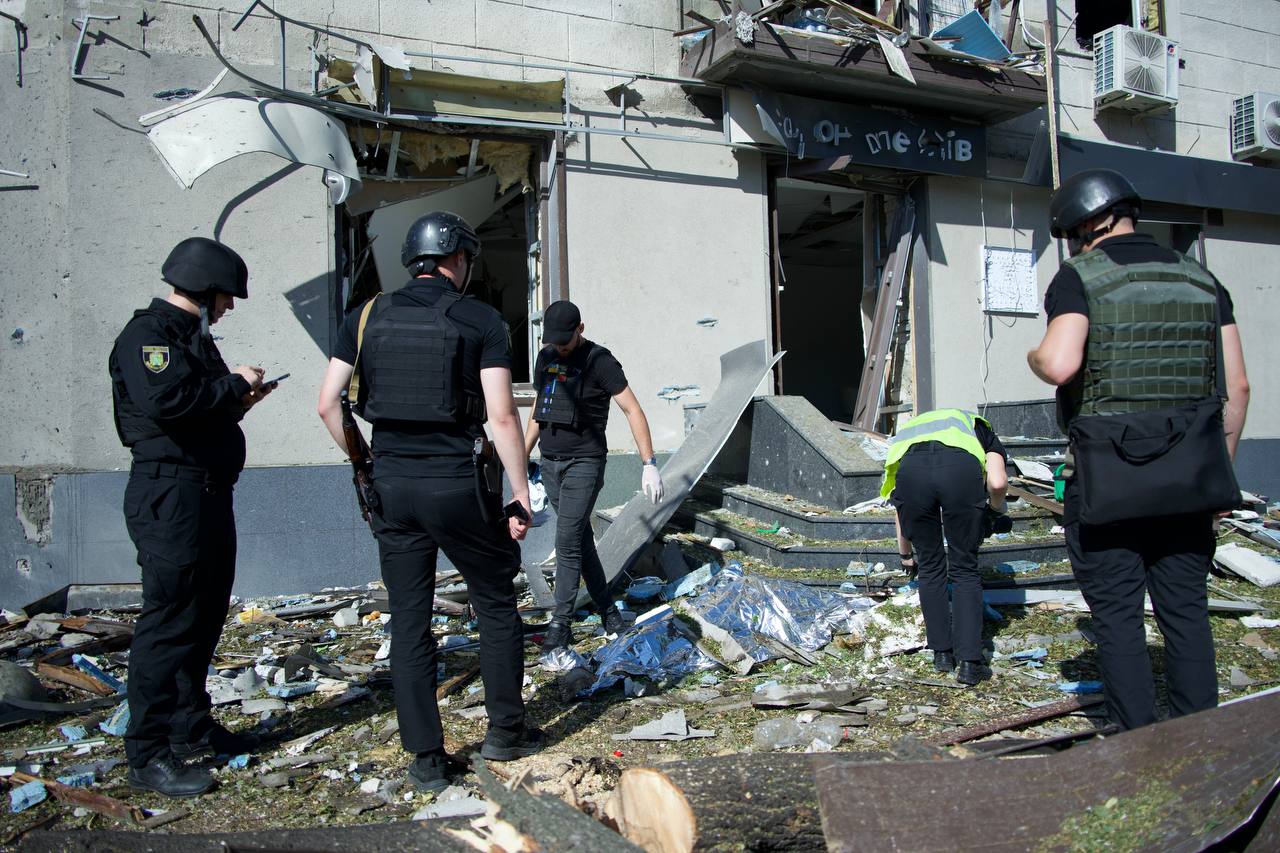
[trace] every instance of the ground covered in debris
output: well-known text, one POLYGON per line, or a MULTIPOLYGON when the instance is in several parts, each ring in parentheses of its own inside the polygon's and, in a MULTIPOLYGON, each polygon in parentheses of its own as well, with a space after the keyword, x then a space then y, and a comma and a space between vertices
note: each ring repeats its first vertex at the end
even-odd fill
MULTIPOLYGON (((128 788, 112 677, 122 680, 131 613, 15 615, 0 631, 0 656, 39 674, 51 702, 80 702, 98 696, 107 701, 91 712, 11 725, 0 733, 0 763, 10 784, 11 804, 0 816, 0 843, 9 844, 33 828, 103 828, 179 832, 214 832, 388 821, 477 811, 475 775, 460 772, 457 787, 436 798, 413 791, 403 781, 407 755, 400 750, 386 660, 389 623, 381 590, 361 589, 235 604, 209 678, 218 718, 230 728, 263 731, 271 741, 251 757, 224 756, 212 761, 220 785, 193 801, 174 801, 128 788), (91 802, 56 787, 27 805, 18 793, 24 775, 79 786, 91 802)), ((946 732, 1016 714, 1079 693, 1097 693, 1097 676, 1089 613, 1059 601, 993 608, 986 622, 995 677, 975 688, 964 688, 934 670, 924 639, 917 599, 891 582, 856 590, 875 599, 854 633, 840 634, 818 651, 787 650, 741 674, 744 667, 703 669, 664 685, 638 676, 580 699, 584 674, 546 671, 532 630, 526 648, 526 694, 531 719, 547 731, 550 745, 541 755, 493 768, 503 777, 523 776, 527 784, 598 814, 626 768, 715 755, 780 749, 825 749, 910 758, 936 754, 946 732), (645 726, 661 719, 668 739, 644 739, 645 726)), ((1280 624, 1266 610, 1280 608, 1280 585, 1262 588, 1225 572, 1211 578, 1210 597, 1255 602, 1258 612, 1212 615, 1223 700, 1280 683, 1280 624)), ((474 627, 466 612, 435 617, 442 649, 442 710, 450 749, 462 757, 477 749, 485 729, 474 627)), ((667 536, 692 565, 740 563, 747 577, 821 579, 822 572, 782 570, 756 563, 738 552, 720 553, 691 533, 667 536)), ((1100 704, 1005 734, 1040 739, 1101 727, 1100 704)), ((587 658, 607 643, 596 616, 577 626, 575 650, 587 658)), ((990 571, 990 577, 1043 577, 1070 571, 1065 563, 990 571)), ((837 595, 834 580, 862 584, 875 567, 854 566, 844 572, 828 572, 826 594, 837 595)), ((1158 679, 1162 675, 1161 636, 1149 616, 1148 634, 1158 679)), ((982 748, 973 742, 946 750, 959 757, 982 748)), ((1267 552, 1234 532, 1222 540, 1267 552)), ((724 652, 707 638, 702 650, 718 655, 724 652)), ((530 609, 525 622, 536 626, 541 612, 530 609)), ((657 601, 630 607, 641 614, 657 601)))

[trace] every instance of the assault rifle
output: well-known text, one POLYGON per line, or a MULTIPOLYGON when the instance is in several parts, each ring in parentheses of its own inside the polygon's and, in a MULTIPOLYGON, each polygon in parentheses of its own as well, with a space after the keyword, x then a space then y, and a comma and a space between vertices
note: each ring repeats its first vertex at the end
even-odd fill
POLYGON ((353 416, 347 390, 343 389, 340 393, 341 421, 343 434, 353 472, 353 481, 362 517, 368 523, 371 519, 371 513, 380 510, 380 500, 373 487, 372 476, 373 459, 369 446, 365 440, 353 416))

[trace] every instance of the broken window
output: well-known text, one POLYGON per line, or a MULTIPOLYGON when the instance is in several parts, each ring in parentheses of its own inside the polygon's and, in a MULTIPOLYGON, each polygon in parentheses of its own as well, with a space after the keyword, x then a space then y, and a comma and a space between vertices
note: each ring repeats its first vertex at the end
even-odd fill
POLYGON ((538 266, 532 262, 538 231, 537 195, 532 188, 542 142, 541 138, 463 136, 414 130, 352 126, 349 133, 361 168, 362 186, 337 217, 337 264, 340 282, 335 295, 335 313, 339 320, 375 293, 396 291, 409 281, 399 256, 405 232, 416 218, 436 210, 447 210, 465 218, 478 232, 483 249, 476 263, 467 293, 499 309, 511 333, 514 382, 528 382, 536 338, 529 325, 531 310, 536 310, 538 266))
POLYGON ((1164 32, 1164 19, 1163 0, 1094 0, 1075 0, 1076 15, 1075 24, 1077 41, 1082 48, 1092 51, 1093 39, 1096 34, 1117 25, 1125 25, 1160 34, 1164 32))

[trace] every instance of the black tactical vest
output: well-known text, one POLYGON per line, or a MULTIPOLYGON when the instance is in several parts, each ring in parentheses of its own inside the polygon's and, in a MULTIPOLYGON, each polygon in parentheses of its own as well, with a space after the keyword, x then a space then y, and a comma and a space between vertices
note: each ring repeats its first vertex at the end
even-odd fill
POLYGON ((1097 249, 1064 261, 1080 274, 1089 308, 1089 328, 1084 366, 1064 401, 1062 415, 1066 424, 1077 416, 1119 414, 1169 408, 1213 395, 1218 371, 1219 339, 1217 291, 1213 277, 1200 265, 1180 256, 1178 263, 1154 262, 1120 265, 1110 259, 1104 251, 1097 249))
POLYGON ((563 361, 547 363, 538 379, 538 390, 533 417, 540 425, 562 426, 580 428, 583 415, 580 404, 585 381, 596 358, 604 352, 603 347, 593 346, 580 371, 574 376, 568 375, 568 367, 563 361))
POLYGON ((365 328, 359 354, 362 379, 357 410, 368 421, 395 420, 435 423, 456 423, 471 419, 483 421, 485 417, 483 398, 464 392, 462 380, 462 336, 448 316, 448 310, 462 298, 457 292, 445 291, 435 305, 397 304, 394 295, 379 299, 365 328))

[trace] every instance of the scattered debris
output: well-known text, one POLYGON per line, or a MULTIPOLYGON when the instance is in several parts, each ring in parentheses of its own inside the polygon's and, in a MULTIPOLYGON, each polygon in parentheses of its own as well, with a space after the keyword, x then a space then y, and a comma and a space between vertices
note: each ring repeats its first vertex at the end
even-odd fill
POLYGON ((1242 546, 1231 543, 1218 546, 1213 558, 1215 563, 1224 568, 1260 587, 1269 587, 1280 583, 1280 563, 1242 546))
POLYGON ((621 741, 632 740, 658 740, 679 741, 695 738, 707 738, 715 736, 715 730, 699 729, 694 728, 687 723, 684 709, 677 709, 668 712, 659 719, 645 724, 635 726, 628 733, 614 734, 612 739, 621 741))

